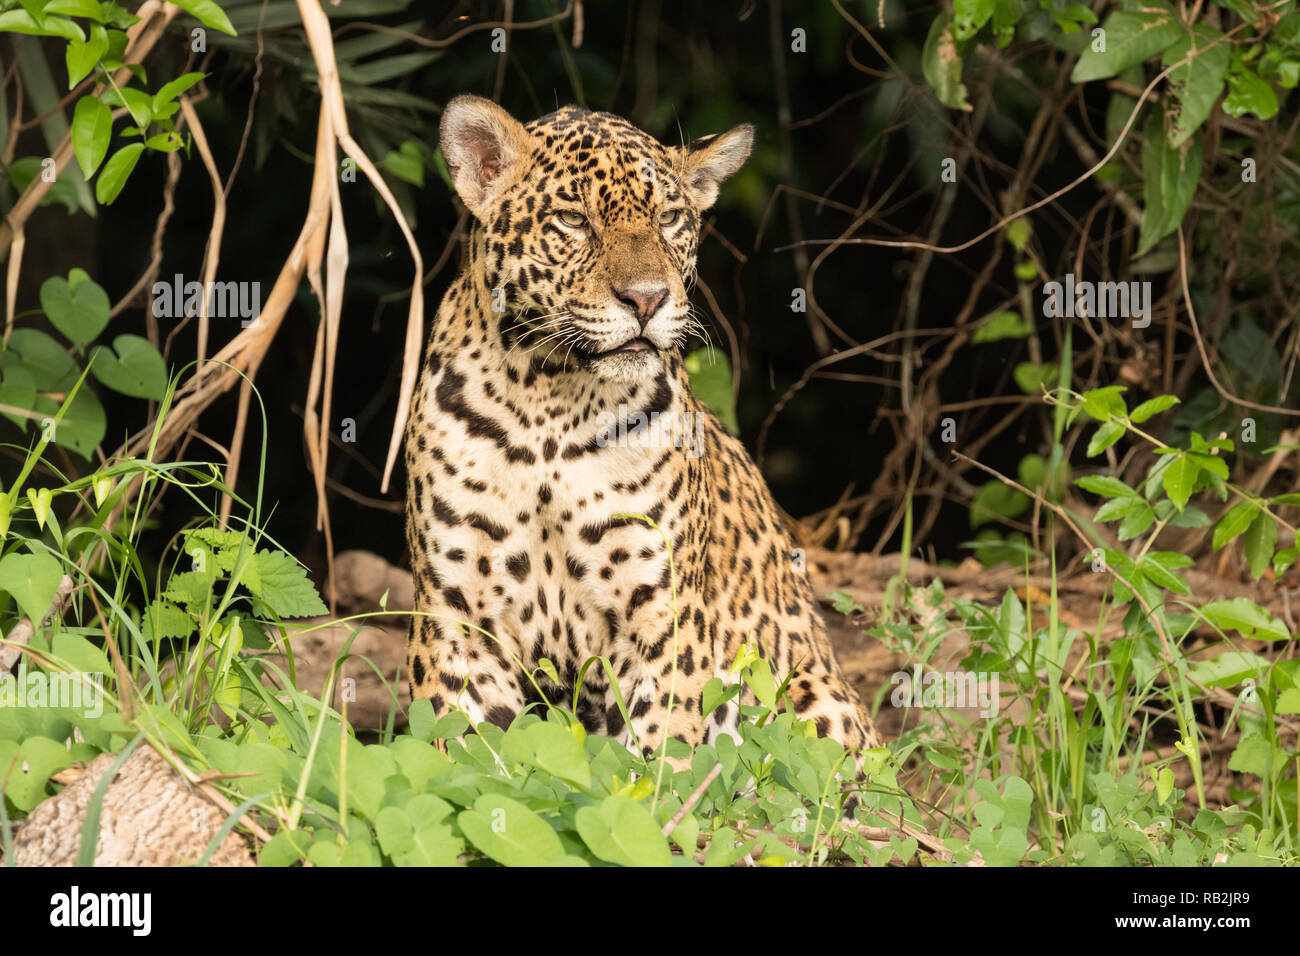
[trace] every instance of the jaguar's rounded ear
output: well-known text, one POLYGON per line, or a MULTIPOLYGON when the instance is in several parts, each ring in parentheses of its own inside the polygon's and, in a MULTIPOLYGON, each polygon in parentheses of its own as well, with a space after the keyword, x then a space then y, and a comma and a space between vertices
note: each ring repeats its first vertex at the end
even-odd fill
POLYGON ((723 133, 696 139, 681 149, 684 168, 683 183, 692 201, 698 209, 706 209, 714 203, 721 183, 738 171, 751 153, 755 128, 750 124, 740 124, 723 133))
POLYGON ((445 105, 440 126, 440 143, 455 190, 472 214, 481 220, 503 189, 522 175, 531 150, 532 138, 523 125, 496 103, 478 96, 460 94, 445 105))

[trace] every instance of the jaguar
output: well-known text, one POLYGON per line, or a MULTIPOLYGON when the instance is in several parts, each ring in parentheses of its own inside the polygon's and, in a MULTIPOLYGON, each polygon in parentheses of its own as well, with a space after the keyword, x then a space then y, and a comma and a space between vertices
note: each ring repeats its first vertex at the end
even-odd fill
POLYGON ((761 474, 743 446, 692 391, 682 349, 703 328, 689 301, 704 213, 750 154, 755 130, 747 124, 675 146, 665 145, 619 116, 569 106, 524 124, 491 100, 462 94, 445 105, 439 142, 452 183, 470 218, 461 268, 432 321, 405 440, 407 534, 416 596, 407 660, 413 698, 428 698, 439 715, 454 708, 505 728, 533 702, 573 700, 583 726, 652 754, 669 736, 691 745, 738 733, 739 697, 703 714, 701 694, 710 677, 736 683, 733 664, 741 653, 762 655, 779 681, 789 674, 788 699, 797 717, 851 748, 878 746, 879 735, 837 662, 800 556, 761 474))

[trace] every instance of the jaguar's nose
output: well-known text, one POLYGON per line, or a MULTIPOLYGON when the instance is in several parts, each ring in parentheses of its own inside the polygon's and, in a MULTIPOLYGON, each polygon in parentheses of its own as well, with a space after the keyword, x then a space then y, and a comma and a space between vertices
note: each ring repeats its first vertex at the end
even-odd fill
POLYGON ((667 298, 669 290, 665 287, 642 284, 637 284, 622 289, 614 288, 612 290, 616 298, 631 310, 643 329, 651 318, 667 298))

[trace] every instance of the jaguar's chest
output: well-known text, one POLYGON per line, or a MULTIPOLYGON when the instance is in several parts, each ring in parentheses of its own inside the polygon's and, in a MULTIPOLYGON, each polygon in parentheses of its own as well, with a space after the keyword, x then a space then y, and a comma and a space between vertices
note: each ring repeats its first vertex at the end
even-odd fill
POLYGON ((479 376, 454 360, 442 360, 420 389, 415 412, 417 427, 407 445, 414 541, 447 605, 476 625, 517 635, 524 657, 578 662, 629 635, 629 623, 651 602, 670 605, 669 546, 702 541, 706 511, 686 508, 698 459, 668 429, 653 429, 625 407, 595 392, 579 397, 510 387, 511 381, 479 376))

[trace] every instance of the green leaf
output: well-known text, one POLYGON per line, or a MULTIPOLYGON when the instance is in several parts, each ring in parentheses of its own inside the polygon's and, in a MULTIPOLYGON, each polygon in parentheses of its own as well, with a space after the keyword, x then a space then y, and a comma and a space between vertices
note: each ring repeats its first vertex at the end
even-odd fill
POLYGON ((95 68, 108 50, 109 44, 107 33, 103 26, 96 24, 91 27, 89 40, 83 41, 74 39, 70 40, 65 52, 65 59, 69 79, 68 90, 72 89, 95 68))
POLYGON ((1217 551, 1224 545, 1230 542, 1247 529, 1261 510, 1254 501, 1247 499, 1239 502, 1222 517, 1215 526, 1212 539, 1212 549, 1217 551))
POLYGON ((77 671, 88 673, 111 674, 115 672, 106 652, 82 636, 60 631, 55 634, 50 646, 51 654, 77 671))
POLYGON ((398 150, 388 152, 383 161, 385 168, 391 173, 398 178, 422 188, 424 184, 424 164, 418 145, 413 141, 408 140, 403 142, 398 150))
POLYGON ((197 72, 189 72, 165 84, 153 95, 151 103, 153 113, 157 115, 161 108, 175 99, 181 94, 205 78, 208 74, 197 72))
MULTIPOLYGON (((26 156, 16 159, 8 166, 8 174, 15 190, 20 193, 24 192, 36 178, 48 168, 47 163, 54 163, 51 157, 26 156)), ((40 202, 39 206, 49 206, 61 203, 67 208, 69 215, 79 211, 78 187, 72 176, 63 176, 55 179, 40 202)))
POLYGON ((101 345, 91 353, 90 364, 91 371, 100 382, 117 392, 133 397, 160 401, 165 393, 168 379, 163 357, 146 338, 130 334, 122 334, 113 339, 113 350, 101 345))
POLYGON ((1017 364, 1013 371, 1013 377, 1018 387, 1026 394, 1038 394, 1045 388, 1049 387, 1055 383, 1059 374, 1059 367, 1054 364, 1041 365, 1030 362, 1022 362, 1017 364))
POLYGON ((954 0, 953 30, 958 41, 964 41, 975 35, 991 17, 994 11, 994 0, 954 0))
POLYGON ((1195 487, 1200 471, 1200 466, 1186 454, 1175 456, 1163 471, 1163 486, 1166 493, 1180 511, 1186 504, 1195 487))
POLYGON ((102 204, 111 205, 120 193, 130 175, 134 169, 145 146, 141 143, 133 143, 118 150, 106 163, 96 183, 96 200, 102 204))
POLYGON ((1125 427, 1120 421, 1111 420, 1100 425, 1090 441, 1086 451, 1087 457, 1094 457, 1115 443, 1125 432, 1125 427))
POLYGON ((1300 545, 1279 551, 1274 555, 1273 562, 1273 568, 1275 576, 1281 576, 1300 555, 1300 545))
POLYGON ((1157 803, 1162 805, 1168 798, 1172 792, 1175 781, 1174 772, 1168 767, 1164 767, 1159 771, 1156 782, 1156 791, 1157 803))
POLYGON ((1171 146, 1159 115, 1153 116, 1146 129, 1146 142, 1143 149, 1144 211, 1138 246, 1133 258, 1144 256, 1157 242, 1177 229, 1193 199, 1203 164, 1203 153, 1200 137, 1191 137, 1180 147, 1171 146))
POLYGON ((957 50, 949 17, 945 14, 941 14, 934 19, 922 52, 922 67, 925 78, 935 90, 941 102, 950 107, 968 111, 972 109, 968 101, 967 90, 962 81, 962 60, 957 50))
POLYGON ((1223 103, 1224 111, 1235 118, 1249 113, 1254 113, 1262 120, 1270 119, 1278 112, 1279 104, 1276 94, 1271 86, 1248 67, 1243 66, 1238 70, 1234 70, 1228 77, 1229 92, 1223 103))
POLYGON ((538 722, 520 726, 512 726, 503 738, 502 754, 505 759, 537 768, 578 788, 587 788, 591 782, 591 773, 583 744, 565 727, 550 722, 538 722))
POLYGON ((1139 424, 1179 403, 1179 399, 1171 395, 1161 395, 1143 402, 1133 409, 1128 418, 1135 424, 1139 424))
POLYGON ((213 0, 170 0, 177 6, 191 14, 207 26, 217 29, 232 36, 237 35, 226 14, 213 0))
POLYGON ((1132 66, 1139 64, 1160 53, 1182 37, 1182 29, 1172 11, 1163 3, 1156 0, 1144 0, 1142 12, 1114 11, 1104 24, 1105 51, 1094 50, 1091 42, 1083 51, 1071 74, 1071 82, 1078 83, 1113 77, 1132 66))
POLYGON ((1007 241, 1018 251, 1023 251, 1032 233, 1032 226, 1028 216, 1021 216, 1008 225, 1005 230, 1007 241))
POLYGON ((1224 41, 1212 46, 1214 41, 1223 39, 1221 31, 1202 23, 1196 23, 1191 34, 1185 33, 1164 52, 1163 63, 1168 66, 1181 60, 1190 52, 1195 51, 1194 57, 1186 64, 1170 72, 1169 83, 1177 105, 1175 117, 1169 128, 1171 146, 1178 147, 1195 132, 1210 115, 1224 84, 1230 57, 1230 45, 1224 41))
POLYGON ((85 37, 79 26, 66 17, 51 15, 44 16, 40 24, 25 10, 15 9, 0 13, 0 32, 10 32, 38 36, 58 36, 71 41, 84 41, 85 37))
POLYGON ((34 381, 38 391, 68 391, 76 381, 78 374, 76 367, 64 346, 45 333, 35 329, 17 328, 11 334, 4 356, 4 367, 9 368, 19 362, 34 381))
POLYGON ((1191 594, 1191 590, 1183 578, 1150 555, 1145 555, 1137 564, 1138 570, 1150 581, 1159 587, 1167 589, 1183 595, 1191 594))
MULTIPOLYGON (((733 435, 740 433, 733 398, 731 369, 728 360, 719 352, 697 348, 685 357, 684 364, 689 376, 692 392, 703 401, 733 435)), ((683 436, 693 449, 696 436, 683 436)))
POLYGON ((1227 651, 1212 659, 1196 661, 1188 674, 1193 680, 1210 687, 1234 687, 1249 679, 1260 679, 1267 671, 1270 665, 1268 660, 1251 652, 1237 651, 1227 651))
POLYGON ((1274 759, 1274 748, 1264 734, 1257 732, 1243 734, 1228 762, 1228 770, 1240 773, 1249 773, 1261 777, 1271 777, 1276 766, 1274 759))
POLYGON ((548 823, 522 803, 500 794, 482 794, 475 800, 473 809, 460 812, 457 821, 462 831, 477 848, 490 858, 506 866, 521 866, 586 865, 567 854, 557 833, 548 823))
POLYGON ((1145 502, 1141 502, 1139 506, 1129 511, 1125 514, 1118 530, 1118 538, 1123 541, 1130 540, 1146 531, 1156 518, 1153 511, 1145 502))
POLYGON ((1084 410, 1094 419, 1104 423, 1113 417, 1127 416, 1127 406, 1122 396, 1125 386, 1106 386, 1085 392, 1082 396, 1084 410))
POLYGON ((58 560, 49 554, 10 553, 0 560, 0 589, 9 593, 16 602, 21 613, 37 628, 51 606, 62 577, 62 566, 58 560))
MULTIPOLYGON (((21 409, 30 410, 34 407, 36 395, 36 384, 31 374, 19 360, 7 361, 0 357, 0 403, 21 409)), ((21 429, 25 429, 31 420, 15 414, 4 413, 4 417, 21 429)))
POLYGON ((464 852, 464 841, 454 836, 451 826, 438 821, 452 811, 451 805, 435 796, 426 794, 412 797, 404 807, 385 806, 375 819, 375 832, 383 851, 397 866, 460 866, 459 856, 464 852))
POLYGON ((309 617, 329 613, 309 579, 305 569, 292 557, 284 552, 260 550, 245 565, 241 581, 255 597, 281 618, 309 617))
POLYGON ((720 678, 712 677, 706 683, 702 692, 702 704, 701 715, 706 717, 743 690, 743 685, 738 683, 725 686, 720 678))
POLYGON ((0 745, 0 761, 7 776, 6 796, 22 813, 31 812, 46 796, 46 788, 49 777, 73 764, 73 755, 65 745, 46 737, 36 736, 23 741, 21 746, 5 740, 12 750, 8 753, 0 745))
POLYGON ((55 327, 75 345, 83 346, 95 338, 103 329, 108 322, 111 306, 107 295, 101 287, 92 281, 79 282, 74 289, 65 278, 55 276, 48 279, 42 284, 39 297, 43 311, 55 327))
MULTIPOLYGON (((53 442, 89 460, 92 453, 102 440, 106 431, 106 420, 103 408, 94 392, 83 384, 64 411, 62 419, 53 432, 53 442)), ((59 403, 45 396, 37 396, 34 411, 51 419, 57 416, 61 407, 59 403)))
POLYGON ((1244 539, 1245 553, 1250 571, 1253 577, 1258 580, 1270 566, 1278 534, 1277 526, 1274 517, 1261 509, 1247 530, 1244 539))
POLYGON ((169 601, 159 599, 150 603, 142 616, 142 628, 145 638, 151 642, 166 638, 180 639, 188 637, 195 630, 196 622, 190 615, 169 601))
POLYGON ((45 13, 59 13, 71 16, 87 18, 97 23, 105 23, 105 16, 100 4, 97 0, 51 0, 45 6, 45 13))
POLYGON ((984 484, 979 490, 970 508, 970 526, 974 528, 1002 517, 1014 519, 1030 507, 1031 499, 1022 492, 995 480, 984 484))
POLYGON ((662 835, 660 826, 645 808, 625 795, 614 794, 604 799, 599 805, 580 807, 575 816, 576 829, 586 844, 597 857, 608 862, 624 866, 671 866, 672 855, 667 839, 662 835))
POLYGON ((106 155, 111 136, 112 122, 112 110, 95 96, 85 95, 80 98, 75 109, 72 127, 72 142, 75 156, 86 180, 92 176, 106 155))
POLYGON ((1290 638, 1289 631, 1281 620, 1270 615, 1256 604, 1243 597, 1209 603, 1202 606, 1199 611, 1211 622, 1223 630, 1237 630, 1243 637, 1267 641, 1283 641, 1290 638))
POLYGON ((993 315, 982 321, 972 335, 971 342, 975 344, 998 341, 1009 338, 1024 338, 1033 333, 1033 326, 1024 320, 1018 312, 1004 311, 993 315))
POLYGON ((1107 497, 1138 497, 1137 492, 1120 480, 1111 476, 1103 475, 1094 475, 1077 478, 1074 483, 1085 490, 1107 497))

